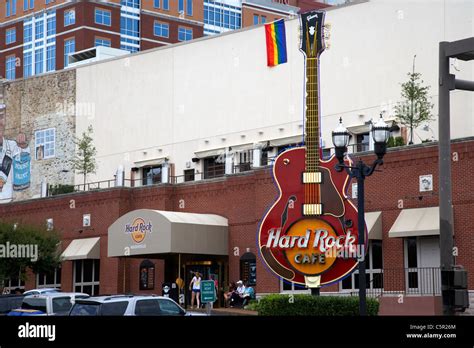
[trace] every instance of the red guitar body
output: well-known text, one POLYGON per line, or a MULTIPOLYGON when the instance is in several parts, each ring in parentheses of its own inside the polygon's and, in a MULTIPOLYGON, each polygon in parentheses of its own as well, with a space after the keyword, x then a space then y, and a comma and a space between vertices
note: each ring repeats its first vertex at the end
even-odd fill
MULTIPOLYGON (((303 219, 310 221, 315 219, 322 220, 332 226, 338 235, 345 234, 350 231, 352 235, 358 236, 357 223, 357 209, 347 197, 346 194, 350 179, 345 171, 336 172, 335 167, 337 163, 335 156, 326 161, 320 160, 320 169, 323 174, 323 185, 321 185, 321 200, 325 213, 319 216, 309 217, 303 215, 302 205, 305 199, 304 186, 301 181, 302 174, 305 170, 305 160, 306 148, 298 147, 283 152, 276 158, 273 169, 274 180, 279 190, 279 197, 264 217, 260 225, 259 238, 259 247, 264 260, 272 271, 278 275, 290 280, 295 283, 305 285, 305 277, 292 268, 284 252, 277 248, 267 248, 267 244, 269 232, 273 229, 281 228, 281 235, 286 234, 291 226, 303 219)), ((321 274, 320 285, 324 286, 337 281, 352 272, 358 263, 356 258, 337 258, 332 267, 321 274)), ((348 158, 344 163, 350 166, 352 162, 348 158)))

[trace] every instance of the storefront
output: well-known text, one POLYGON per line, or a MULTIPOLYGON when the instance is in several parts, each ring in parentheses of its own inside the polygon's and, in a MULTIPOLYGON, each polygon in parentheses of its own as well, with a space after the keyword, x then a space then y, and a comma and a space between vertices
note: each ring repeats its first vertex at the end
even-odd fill
POLYGON ((228 280, 228 220, 222 216, 210 214, 200 214, 143 209, 139 209, 127 213, 116 220, 108 229, 108 257, 145 259, 140 264, 139 279, 129 279, 125 276, 124 282, 138 282, 140 291, 149 290, 160 292, 162 284, 156 284, 154 260, 163 260, 163 267, 164 283, 170 283, 172 287, 176 286, 181 304, 188 304, 190 296, 188 286, 195 272, 200 272, 202 279, 216 280, 219 290, 223 288, 228 280))

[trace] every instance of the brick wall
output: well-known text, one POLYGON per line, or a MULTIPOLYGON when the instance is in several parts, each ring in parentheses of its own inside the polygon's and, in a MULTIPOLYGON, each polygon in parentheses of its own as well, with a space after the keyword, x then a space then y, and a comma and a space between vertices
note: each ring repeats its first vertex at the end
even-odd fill
MULTIPOLYGON (((239 279, 239 256, 249 250, 257 255, 256 238, 259 222, 276 197, 276 191, 269 167, 257 170, 217 179, 173 185, 164 185, 135 188, 121 188, 74 194, 8 204, 0 206, 0 218, 4 220, 35 224, 44 224, 47 218, 53 218, 55 227, 62 235, 64 248, 72 239, 101 236, 101 293, 108 293, 128 291, 138 292, 138 269, 141 259, 122 260, 107 257, 107 228, 120 216, 129 211, 142 208, 218 214, 227 218, 229 222, 229 279, 234 280, 239 279), (92 228, 82 229, 82 214, 92 213, 92 228), (76 209, 70 209, 72 199, 76 209)), ((402 239, 388 237, 388 232, 400 211, 399 200, 403 200, 403 208, 437 206, 438 188, 437 147, 435 143, 390 150, 385 159, 385 163, 381 171, 366 179, 366 211, 383 211, 383 254, 385 268, 403 268, 403 246, 402 239), (420 194, 418 188, 419 175, 432 174, 435 183, 433 192, 420 194)), ((474 245, 471 236, 469 218, 474 212, 474 185, 466 174, 472 172, 472 159, 474 155, 474 138, 453 143, 452 152, 457 154, 459 160, 453 163, 453 197, 456 246, 460 249, 457 264, 462 264, 469 272, 469 288, 474 290, 474 245)), ((279 292, 279 282, 257 257, 257 293, 279 292)), ((70 262, 64 262, 62 270, 63 289, 71 290, 72 270, 70 262)), ((158 287, 164 279, 164 262, 155 259, 156 265, 156 283, 158 287)), ((364 155, 364 160, 369 162, 373 157, 364 155)), ((337 284, 329 289, 337 290, 337 284)))

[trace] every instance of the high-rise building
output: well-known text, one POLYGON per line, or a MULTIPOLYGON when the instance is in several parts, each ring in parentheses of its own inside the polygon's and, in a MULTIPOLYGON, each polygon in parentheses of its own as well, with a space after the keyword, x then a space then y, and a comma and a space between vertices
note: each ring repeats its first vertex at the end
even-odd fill
POLYGON ((203 18, 203 0, 110 0, 106 1, 82 0, 71 1, 63 0, 5 0, 0 3, 0 74, 8 79, 21 78, 61 69, 68 66, 68 56, 72 53, 96 46, 105 46, 134 52, 188 40, 202 36, 204 27, 203 18))

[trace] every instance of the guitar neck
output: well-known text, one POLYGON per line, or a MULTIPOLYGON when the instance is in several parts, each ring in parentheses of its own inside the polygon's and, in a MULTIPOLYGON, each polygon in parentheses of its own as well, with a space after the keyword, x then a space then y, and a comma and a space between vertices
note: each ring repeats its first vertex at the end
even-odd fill
POLYGON ((307 79, 306 86, 306 90, 307 94, 306 99, 306 120, 305 131, 306 157, 305 164, 307 172, 315 172, 319 169, 320 151, 320 147, 319 140, 320 136, 319 123, 319 103, 318 74, 319 64, 318 57, 313 58, 306 58, 306 75, 307 79))

